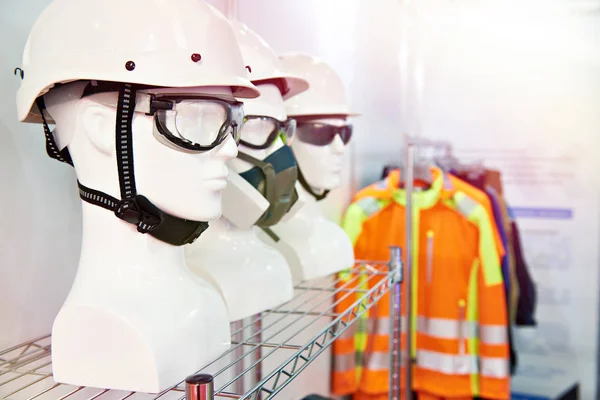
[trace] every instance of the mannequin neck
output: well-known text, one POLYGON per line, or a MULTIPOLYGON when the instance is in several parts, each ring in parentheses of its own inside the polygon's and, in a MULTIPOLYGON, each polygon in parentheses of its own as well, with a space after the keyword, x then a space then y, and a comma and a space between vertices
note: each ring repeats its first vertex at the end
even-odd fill
POLYGON ((172 273, 177 269, 185 268, 183 247, 173 246, 158 240, 148 234, 142 234, 137 231, 135 226, 119 219, 111 212, 107 210, 82 201, 82 214, 83 224, 81 257, 79 264, 79 273, 86 271, 106 277, 116 274, 123 268, 135 268, 148 273, 161 275, 172 273))
MULTIPOLYGON (((296 189, 302 193, 298 193, 304 200, 304 205, 301 210, 309 214, 315 215, 322 216, 321 208, 318 200, 310 193, 306 189, 303 185, 296 185, 296 189)), ((314 189, 315 193, 319 193, 318 189, 314 189)))
POLYGON ((326 189, 317 188, 309 184, 309 183, 304 176, 301 170, 298 166, 298 171, 299 175, 298 179, 299 185, 296 186, 301 187, 304 194, 306 194, 306 198, 316 202, 322 200, 321 195, 325 194, 326 189))
POLYGON ((208 232, 212 235, 229 235, 244 234, 253 233, 253 229, 243 229, 238 227, 232 223, 225 217, 222 217, 210 222, 208 232))

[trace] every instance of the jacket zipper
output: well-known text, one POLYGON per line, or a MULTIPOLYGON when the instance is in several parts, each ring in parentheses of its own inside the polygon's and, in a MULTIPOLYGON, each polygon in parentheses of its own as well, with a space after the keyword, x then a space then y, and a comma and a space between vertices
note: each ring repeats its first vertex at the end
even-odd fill
POLYGON ((459 303, 459 327, 458 325, 459 333, 459 355, 463 357, 466 353, 465 344, 464 330, 465 331, 464 327, 465 323, 465 300, 460 298, 459 303))
POLYGON ((430 229, 427 233, 427 245, 426 252, 427 250, 426 267, 426 275, 427 283, 431 285, 432 279, 433 257, 434 232, 430 229))

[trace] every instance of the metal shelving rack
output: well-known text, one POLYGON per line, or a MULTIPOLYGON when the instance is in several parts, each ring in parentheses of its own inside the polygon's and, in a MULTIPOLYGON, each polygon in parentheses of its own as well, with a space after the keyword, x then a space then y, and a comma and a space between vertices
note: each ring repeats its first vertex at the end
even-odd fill
POLYGON ((400 336, 400 284, 402 277, 400 248, 390 248, 390 261, 358 261, 351 279, 344 283, 328 278, 304 282, 297 286, 292 300, 274 309, 266 311, 245 321, 232 323, 232 347, 219 358, 177 385, 157 394, 138 393, 73 386, 56 383, 52 377, 50 336, 39 338, 0 352, 0 399, 21 400, 126 400, 154 399, 165 400, 199 399, 211 400, 216 397, 238 399, 267 400, 278 394, 336 339, 381 298, 386 292, 390 291, 390 319, 395 322, 390 325, 390 399, 399 400, 400 336), (336 313, 336 305, 353 294, 357 298, 352 307, 336 313), (354 283, 366 276, 370 290, 356 289, 354 283), (303 332, 315 332, 307 342, 298 343, 303 332), (266 372, 265 364, 275 362, 278 366, 270 372, 266 372))

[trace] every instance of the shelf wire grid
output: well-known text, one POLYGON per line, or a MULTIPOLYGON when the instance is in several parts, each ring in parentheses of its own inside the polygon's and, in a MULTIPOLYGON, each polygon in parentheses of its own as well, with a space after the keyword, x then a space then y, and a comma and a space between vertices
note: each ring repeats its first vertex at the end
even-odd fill
MULTIPOLYGON (((338 337, 380 299, 391 287, 394 273, 389 271, 389 263, 382 261, 363 261, 352 269, 350 279, 343 281, 339 279, 327 278, 303 282, 295 287, 295 297, 288 302, 251 318, 232 324, 232 347, 197 373, 212 374, 215 383, 214 392, 215 397, 250 400, 268 399, 279 393, 338 337), (348 309, 336 313, 336 306, 350 296, 357 298, 348 309), (256 377, 257 373, 267 361, 278 366, 256 377), (314 332, 309 340, 302 340, 302 332, 314 332), (368 289, 357 288, 359 280, 367 285, 368 289), (239 388, 252 387, 239 394, 239 388)), ((185 385, 184 381, 157 394, 110 390, 56 383, 52 377, 50 334, 0 352, 0 400, 126 400, 185 400, 185 385)))

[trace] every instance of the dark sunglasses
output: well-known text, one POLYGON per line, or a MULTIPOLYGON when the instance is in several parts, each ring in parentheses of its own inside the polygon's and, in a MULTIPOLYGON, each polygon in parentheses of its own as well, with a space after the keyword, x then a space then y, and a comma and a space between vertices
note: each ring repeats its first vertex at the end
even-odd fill
POLYGON ((332 143, 336 135, 339 135, 344 144, 347 144, 351 140, 353 128, 350 124, 340 126, 317 122, 298 122, 297 126, 296 135, 300 141, 318 146, 325 146, 332 143))

